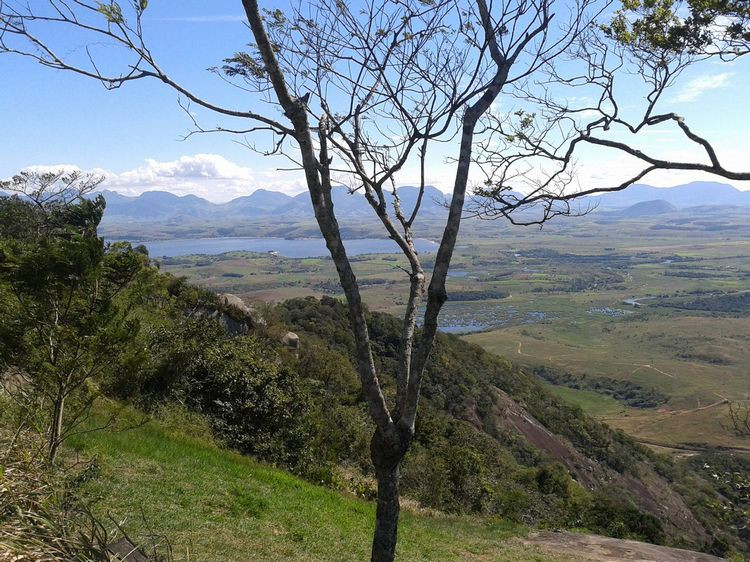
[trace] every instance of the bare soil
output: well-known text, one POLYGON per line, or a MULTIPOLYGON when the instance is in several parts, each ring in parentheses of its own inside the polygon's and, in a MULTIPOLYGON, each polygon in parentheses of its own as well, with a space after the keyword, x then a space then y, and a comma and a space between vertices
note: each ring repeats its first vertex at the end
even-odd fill
POLYGON ((570 556, 577 560, 584 560, 608 562, 634 561, 645 562, 716 562, 724 559, 710 555, 687 550, 671 548, 629 540, 616 539, 607 537, 566 532, 536 532, 523 539, 523 543, 553 554, 570 556))

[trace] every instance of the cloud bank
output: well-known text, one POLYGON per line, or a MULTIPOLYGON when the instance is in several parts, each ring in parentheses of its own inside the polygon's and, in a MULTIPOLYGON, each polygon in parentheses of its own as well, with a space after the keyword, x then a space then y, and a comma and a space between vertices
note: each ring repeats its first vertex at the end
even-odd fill
MULTIPOLYGON (((105 176, 100 188, 111 190, 129 196, 136 196, 147 191, 166 191, 179 195, 195 195, 217 203, 248 195, 260 188, 295 195, 306 190, 303 173, 269 170, 258 170, 235 163, 218 154, 201 153, 168 161, 146 160, 143 166, 120 172, 102 169, 81 170, 78 166, 67 164, 29 166, 26 170, 39 172, 79 170, 105 176)), ((643 169, 643 163, 624 155, 590 155, 579 163, 577 180, 570 190, 613 186, 643 169)), ((666 187, 697 180, 709 180, 730 183, 740 189, 750 189, 750 182, 727 182, 723 179, 693 172, 659 171, 648 175, 642 182, 659 187, 666 187)), ((445 163, 433 162, 428 168, 426 183, 449 193, 454 179, 453 167, 445 163)), ((747 158, 744 151, 723 146, 719 148, 725 164, 730 168, 743 169, 747 158)), ((419 167, 406 165, 399 176, 397 185, 419 185, 419 167)), ((684 154, 684 149, 668 151, 660 155, 676 160, 705 159, 700 152, 684 154)), ((469 186, 477 185, 484 179, 476 169, 469 186)))
MULTIPOLYGON (((230 161, 218 154, 197 154, 190 156, 183 156, 173 161, 158 161, 154 159, 147 159, 143 165, 131 170, 120 172, 102 169, 83 170, 106 177, 100 187, 130 196, 135 196, 147 191, 167 191, 179 195, 193 194, 215 202, 224 202, 240 196, 248 195, 259 188, 274 190, 289 194, 297 194, 306 188, 300 174, 269 171, 256 172, 251 168, 242 166, 230 161)), ((39 165, 28 167, 27 170, 39 172, 64 170, 69 171, 81 169, 77 166, 66 163, 57 165, 39 165)))

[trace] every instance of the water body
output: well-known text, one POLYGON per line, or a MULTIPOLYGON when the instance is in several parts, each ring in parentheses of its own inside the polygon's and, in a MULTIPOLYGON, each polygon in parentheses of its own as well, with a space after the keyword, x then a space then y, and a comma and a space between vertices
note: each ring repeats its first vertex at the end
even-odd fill
MULTIPOLYGON (((236 251, 263 252, 275 251, 282 256, 290 258, 309 258, 329 255, 323 239, 300 239, 227 237, 218 238, 177 239, 148 241, 139 242, 148 248, 150 256, 155 258, 168 257, 175 257, 198 254, 213 255, 236 251)), ((389 239, 370 239, 348 239, 344 243, 349 256, 368 254, 400 253, 400 250, 394 241, 389 239)), ((437 251, 438 243, 425 239, 416 239, 415 244, 419 253, 430 253, 437 251)))
MULTIPOLYGON (((540 311, 522 311, 511 305, 503 304, 497 301, 485 301, 481 303, 469 301, 450 301, 450 295, 449 300, 444 306, 438 320, 439 330, 446 333, 461 334, 492 330, 510 326, 535 324, 551 318, 548 314, 540 311)), ((424 305, 420 309, 420 315, 424 315, 424 305)))

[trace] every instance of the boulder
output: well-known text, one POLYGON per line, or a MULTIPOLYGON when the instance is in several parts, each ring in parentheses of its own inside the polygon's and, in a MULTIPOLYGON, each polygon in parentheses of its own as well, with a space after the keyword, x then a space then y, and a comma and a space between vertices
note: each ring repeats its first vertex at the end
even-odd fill
POLYGON ((222 305, 233 307, 243 314, 247 316, 252 317, 254 311, 239 297, 233 294, 226 293, 222 294, 219 294, 218 297, 222 305))
POLYGON ((266 326, 266 321, 258 310, 244 302, 243 299, 236 295, 227 293, 217 295, 222 309, 217 313, 219 321, 229 335, 242 335, 248 333, 251 328, 259 326, 266 326))
POLYGON ((299 350, 300 340, 299 336, 292 332, 287 332, 281 339, 281 343, 286 347, 292 350, 297 351, 299 350))

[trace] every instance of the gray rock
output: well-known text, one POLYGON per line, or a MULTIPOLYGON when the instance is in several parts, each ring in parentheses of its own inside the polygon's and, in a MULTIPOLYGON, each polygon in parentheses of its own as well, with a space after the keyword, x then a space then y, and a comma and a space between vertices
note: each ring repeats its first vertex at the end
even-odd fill
POLYGON ((287 332, 281 339, 281 343, 285 346, 293 350, 298 351, 300 344, 300 339, 298 335, 292 332, 287 332))

